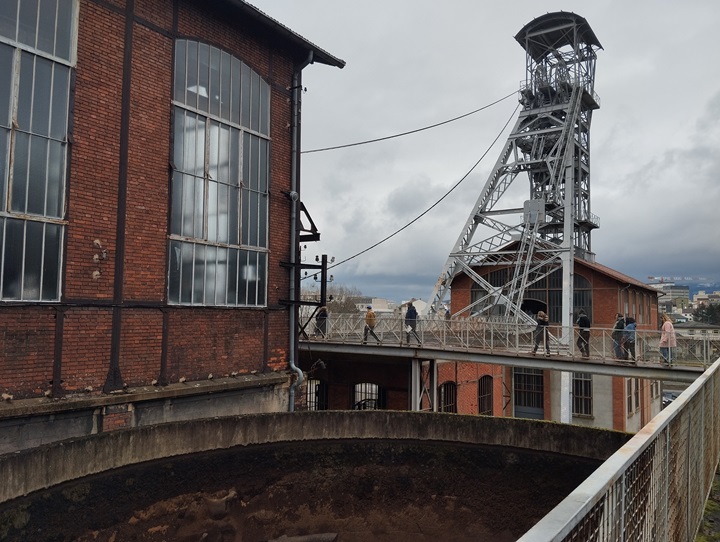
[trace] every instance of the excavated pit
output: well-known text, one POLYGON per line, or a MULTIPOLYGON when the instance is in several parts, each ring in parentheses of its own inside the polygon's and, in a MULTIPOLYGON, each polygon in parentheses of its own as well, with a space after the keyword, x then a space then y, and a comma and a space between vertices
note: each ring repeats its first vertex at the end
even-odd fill
POLYGON ((336 540, 342 542, 417 542, 442 540, 510 542, 516 540, 593 471, 601 461, 567 455, 498 446, 426 441, 375 439, 350 439, 247 445, 142 463, 111 470, 37 492, 0 504, 0 540, 44 542, 49 541, 118 542, 130 541, 227 542, 265 541, 293 537, 309 540, 336 540))

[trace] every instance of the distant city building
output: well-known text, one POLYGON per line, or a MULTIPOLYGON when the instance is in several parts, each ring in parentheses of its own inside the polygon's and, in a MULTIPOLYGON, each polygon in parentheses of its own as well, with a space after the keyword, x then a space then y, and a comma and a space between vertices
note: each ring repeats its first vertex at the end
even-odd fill
POLYGON ((709 305, 713 305, 720 304, 720 291, 715 291, 711 293, 707 293, 703 289, 693 296, 693 303, 696 307, 701 304, 709 305))

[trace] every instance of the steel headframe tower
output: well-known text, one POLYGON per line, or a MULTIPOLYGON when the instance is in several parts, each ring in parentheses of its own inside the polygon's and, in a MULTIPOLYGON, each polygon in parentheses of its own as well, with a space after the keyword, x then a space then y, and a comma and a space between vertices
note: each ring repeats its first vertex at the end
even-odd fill
POLYGON ((476 284, 471 304, 461 309, 453 307, 454 313, 471 313, 498 320, 512 322, 528 322, 532 319, 521 310, 526 289, 559 268, 563 269, 562 325, 572 326, 573 276, 574 257, 592 259, 590 232, 598 226, 598 219, 590 211, 590 125, 592 111, 600 107, 594 89, 596 53, 602 47, 586 20, 571 12, 555 12, 541 16, 526 25, 514 38, 526 51, 526 78, 521 84, 519 98, 522 108, 516 123, 446 263, 433 292, 431 304, 436 311, 445 303, 454 278, 461 274, 467 274, 476 284), (507 192, 516 177, 529 179, 529 199, 522 204, 523 196, 507 192), (510 267, 512 278, 503 285, 490 278, 486 271, 510 267), (500 203, 507 200, 511 201, 511 207, 501 208, 500 203), (488 235, 483 239, 475 242, 481 231, 488 235))

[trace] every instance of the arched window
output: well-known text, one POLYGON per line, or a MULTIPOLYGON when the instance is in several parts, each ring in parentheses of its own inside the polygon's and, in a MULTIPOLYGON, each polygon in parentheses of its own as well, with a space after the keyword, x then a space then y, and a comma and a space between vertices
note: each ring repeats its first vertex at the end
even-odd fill
POLYGON ((482 415, 493 415, 493 378, 489 375, 485 375, 478 381, 478 413, 482 415))
POLYGON ((65 201, 68 143, 68 120, 71 72, 75 62, 77 3, 73 0, 45 0, 41 2, 0 2, 0 300, 59 301, 61 294, 62 247, 65 227, 65 201))
POLYGON ((270 88, 261 77, 238 59, 214 47, 193 41, 178 40, 175 45, 173 166, 169 252, 168 298, 170 303, 197 305, 233 306, 261 306, 266 305, 268 214, 270 88))
POLYGON ((354 386, 352 405, 352 410, 368 410, 385 409, 385 403, 384 390, 376 384, 372 383, 359 383, 354 386))
POLYGON ((457 395, 456 382, 448 381, 440 385, 438 389, 438 410, 441 412, 448 412, 457 413, 457 395))

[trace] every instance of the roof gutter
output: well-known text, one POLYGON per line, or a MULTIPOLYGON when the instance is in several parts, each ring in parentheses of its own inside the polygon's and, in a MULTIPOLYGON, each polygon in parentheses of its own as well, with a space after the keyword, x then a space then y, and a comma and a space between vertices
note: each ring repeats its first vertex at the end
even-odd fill
POLYGON ((299 215, 298 210, 300 202, 300 121, 302 86, 302 70, 313 62, 314 52, 310 49, 306 60, 294 71, 292 79, 291 122, 291 185, 290 189, 291 217, 291 224, 290 237, 291 241, 290 254, 290 267, 291 272, 289 298, 291 300, 289 320, 289 341, 290 347, 288 364, 291 370, 298 376, 289 388, 289 400, 288 411, 293 413, 295 404, 295 392, 304 380, 303 372, 295 363, 298 353, 299 339, 297 331, 299 306, 297 302, 300 288, 299 247, 299 215))

